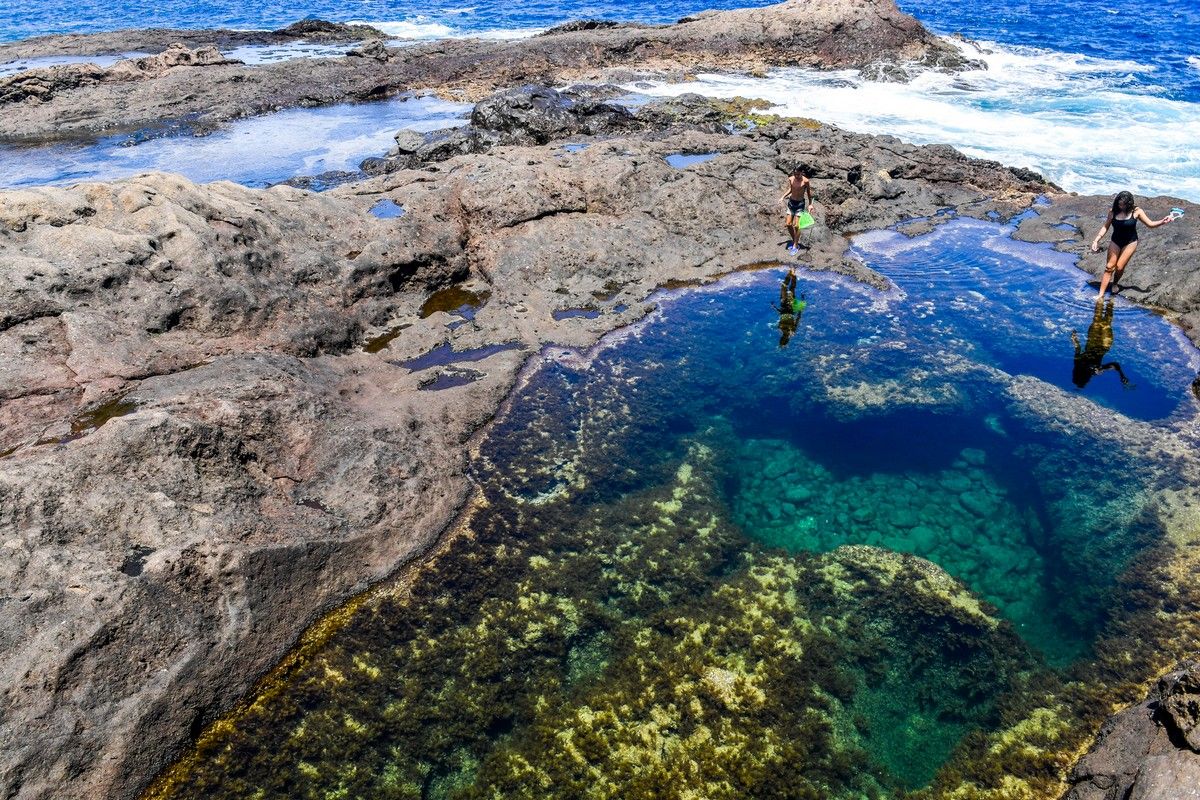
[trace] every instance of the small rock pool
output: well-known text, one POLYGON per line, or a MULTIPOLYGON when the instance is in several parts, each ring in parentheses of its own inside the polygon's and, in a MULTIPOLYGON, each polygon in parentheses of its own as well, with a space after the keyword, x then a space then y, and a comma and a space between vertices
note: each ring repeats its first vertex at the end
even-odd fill
POLYGON ((1048 246, 1014 242, 1011 226, 952 218, 920 237, 887 230, 857 237, 853 253, 892 284, 883 292, 826 273, 800 273, 806 307, 798 314, 777 311, 782 267, 738 274, 708 287, 659 294, 656 312, 587 352, 549 351, 482 445, 472 470, 487 501, 404 592, 386 592, 366 605, 262 700, 208 735, 157 796, 219 797, 359 796, 409 798, 696 797, 949 798, 962 786, 1023 788, 1032 797, 1055 796, 1057 774, 1111 707, 1170 656, 1170 636, 1154 632, 1198 601, 1197 589, 1164 584, 1179 539, 1167 509, 1191 501, 1200 482, 1193 430, 1198 408, 1189 387, 1200 368, 1197 350, 1164 320, 1123 302, 1094 306, 1082 272, 1048 246))

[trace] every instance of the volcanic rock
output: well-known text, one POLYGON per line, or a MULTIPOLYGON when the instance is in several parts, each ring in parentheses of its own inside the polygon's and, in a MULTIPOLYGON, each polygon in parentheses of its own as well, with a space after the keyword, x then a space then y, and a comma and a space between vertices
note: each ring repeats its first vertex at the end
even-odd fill
POLYGON ((242 63, 224 57, 217 48, 209 44, 192 50, 181 43, 175 43, 157 55, 122 60, 105 70, 92 64, 67 65, 28 70, 0 79, 0 105, 25 101, 48 102, 60 93, 84 87, 102 84, 155 79, 179 67, 208 67, 242 63))
POLYGON ((1075 764, 1069 776, 1071 788, 1063 800, 1200 800, 1200 755, 1182 731, 1194 732, 1200 684, 1200 664, 1188 660, 1160 680, 1145 702, 1116 714, 1104 724, 1091 750, 1075 764))
POLYGON ((382 31, 367 25, 335 23, 317 19, 304 19, 276 31, 255 31, 216 29, 132 29, 82 34, 48 35, 0 45, 0 64, 9 61, 54 56, 91 56, 136 53, 158 54, 178 42, 192 49, 211 44, 222 49, 259 45, 280 45, 299 41, 333 43, 387 38, 382 31))

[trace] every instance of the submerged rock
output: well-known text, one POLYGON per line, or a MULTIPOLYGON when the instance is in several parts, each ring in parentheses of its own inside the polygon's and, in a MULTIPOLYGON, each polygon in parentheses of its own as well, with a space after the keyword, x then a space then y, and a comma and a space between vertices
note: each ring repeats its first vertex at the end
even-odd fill
POLYGON ((1200 750, 1189 736, 1196 730, 1197 710, 1200 706, 1200 667, 1195 661, 1186 661, 1162 678, 1145 702, 1121 712, 1105 723, 1090 751, 1074 765, 1070 774, 1071 789, 1063 800, 1109 800, 1116 798, 1147 800, 1193 800, 1200 797, 1200 750))
MULTIPOLYGON (((988 718, 995 698, 1032 663, 1024 659, 1012 633, 957 583, 927 561, 865 547, 846 547, 819 558, 747 550, 714 501, 713 449, 696 441, 683 457, 650 467, 663 481, 610 501, 594 502, 589 489, 527 506, 484 483, 494 509, 472 516, 468 535, 452 539, 432 570, 416 574, 409 603, 385 593, 350 620, 348 626, 297 665, 296 680, 206 741, 200 758, 182 767, 154 798, 274 796, 276 781, 302 779, 315 790, 341 786, 356 794, 420 797, 422 787, 454 777, 455 797, 628 797, 633 786, 659 797, 689 792, 713 798, 807 794, 828 798, 887 797, 910 780, 920 781, 973 722, 988 718), (921 725, 926 713, 942 723, 926 737, 891 741, 888 730, 921 725)), ((484 448, 509 449, 507 438, 484 448)))

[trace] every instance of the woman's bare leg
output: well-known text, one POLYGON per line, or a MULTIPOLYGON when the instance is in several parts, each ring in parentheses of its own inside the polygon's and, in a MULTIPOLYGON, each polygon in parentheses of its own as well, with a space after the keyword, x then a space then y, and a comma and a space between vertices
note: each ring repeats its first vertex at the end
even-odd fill
POLYGON ((1113 293, 1117 293, 1117 287, 1126 267, 1137 248, 1138 243, 1136 241, 1129 244, 1121 250, 1117 260, 1115 270, 1112 281, 1112 289, 1113 293))
POLYGON ((1122 250, 1116 245, 1110 243, 1107 253, 1107 263, 1101 278, 1099 292, 1097 296, 1097 301, 1102 300, 1116 269, 1117 262, 1122 250))

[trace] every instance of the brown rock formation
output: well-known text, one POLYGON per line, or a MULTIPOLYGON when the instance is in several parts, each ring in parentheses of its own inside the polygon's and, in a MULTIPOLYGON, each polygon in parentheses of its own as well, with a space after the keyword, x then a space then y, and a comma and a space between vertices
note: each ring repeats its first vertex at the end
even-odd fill
POLYGON ((175 43, 181 43, 190 48, 212 45, 224 49, 250 45, 278 45, 300 41, 317 42, 352 42, 386 38, 383 32, 366 25, 349 25, 312 19, 305 19, 281 29, 270 31, 162 29, 158 28, 123 30, 84 34, 48 35, 0 45, 0 64, 14 60, 54 56, 81 56, 114 55, 133 52, 155 54, 162 52, 175 43))
POLYGON ((1200 709, 1200 663, 1190 661, 1183 663, 1160 680, 1145 702, 1117 714, 1105 723, 1092 749, 1076 763, 1070 774, 1071 788, 1063 800, 1200 800, 1200 739, 1196 735, 1200 709))

